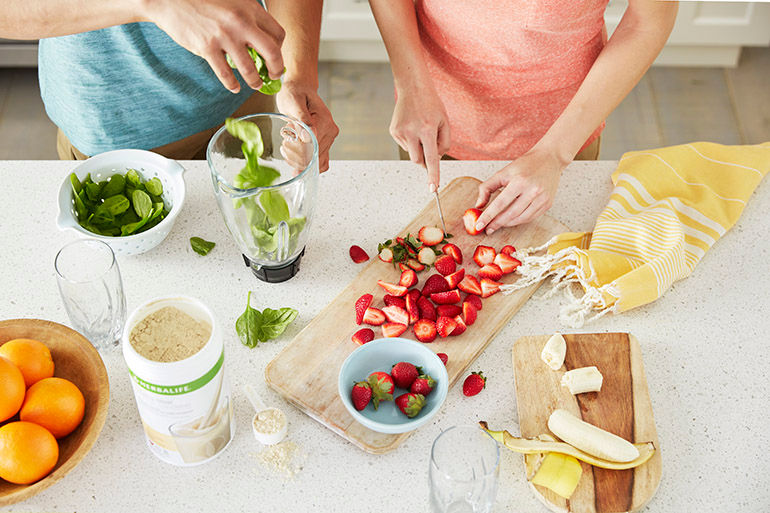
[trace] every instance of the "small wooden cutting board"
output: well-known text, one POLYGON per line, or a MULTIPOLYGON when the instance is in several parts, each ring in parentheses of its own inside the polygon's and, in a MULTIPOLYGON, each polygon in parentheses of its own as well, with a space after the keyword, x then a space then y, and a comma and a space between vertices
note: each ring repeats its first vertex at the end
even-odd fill
MULTIPOLYGON (((346 288, 303 329, 266 368, 265 375, 267 384, 310 416, 369 453, 384 453, 394 449, 410 434, 383 434, 372 431, 355 421, 345 408, 337 390, 338 375, 342 363, 357 346, 350 338, 361 327, 355 324, 354 303, 362 294, 371 293, 375 298, 371 306, 382 308, 383 289, 376 284, 378 279, 397 284, 401 273, 394 266, 380 261, 375 254, 346 288)), ((463 265, 467 272, 475 275, 479 269, 472 259, 474 248, 482 243, 498 250, 508 243, 520 248, 541 245, 557 234, 568 231, 564 225, 546 215, 529 224, 495 231, 491 236, 483 235, 471 236, 463 228, 462 215, 476 198, 479 179, 462 177, 454 180, 441 190, 440 195, 447 231, 453 235, 451 242, 459 246, 464 256, 463 265)), ((447 353, 449 359, 447 367, 451 387, 534 292, 537 284, 505 296, 499 293, 484 300, 477 322, 461 335, 444 339, 439 338, 429 345, 434 351, 447 353)), ((435 202, 431 199, 422 211, 399 233, 383 234, 383 240, 392 236, 409 233, 416 235, 421 226, 440 226, 435 202)), ((434 271, 419 272, 419 289, 434 271)), ((515 273, 503 277, 502 283, 515 282, 515 273)), ((382 338, 380 327, 373 327, 376 338, 382 338)), ((401 336, 415 339, 411 328, 401 336)))
POLYGON ((521 437, 530 438, 548 432, 547 421, 554 409, 563 408, 590 423, 616 434, 633 443, 652 441, 657 449, 654 456, 646 463, 634 469, 620 471, 601 469, 582 462, 583 474, 577 488, 568 501, 543 487, 531 485, 537 497, 551 510, 556 512, 601 513, 635 512, 644 507, 656 493, 661 477, 661 455, 639 343, 632 335, 625 333, 563 335, 568 345, 564 366, 555 372, 540 359, 541 350, 551 335, 522 337, 513 346, 513 362, 521 437), (593 365, 603 374, 603 384, 600 392, 592 392, 574 396, 559 382, 567 370, 593 365))

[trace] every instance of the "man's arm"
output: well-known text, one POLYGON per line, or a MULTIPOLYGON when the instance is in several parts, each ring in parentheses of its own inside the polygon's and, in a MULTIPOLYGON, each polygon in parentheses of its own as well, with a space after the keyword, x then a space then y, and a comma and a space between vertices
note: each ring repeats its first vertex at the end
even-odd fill
POLYGON ((321 19, 323 0, 268 0, 267 5, 269 11, 286 30, 286 37, 283 43, 282 49, 286 70, 281 90, 275 98, 280 111, 302 121, 313 129, 319 144, 319 164, 321 173, 329 168, 329 150, 339 131, 328 108, 318 94, 318 60, 321 19))
POLYGON ((653 0, 632 0, 614 33, 595 61, 576 93, 563 112, 533 148, 480 185, 477 207, 484 207, 494 190, 503 189, 479 218, 478 229, 486 228, 488 233, 504 226, 513 226, 531 221, 550 208, 557 189, 561 172, 572 160, 583 144, 639 81, 664 46, 674 24, 678 7, 678 2, 653 0))
POLYGON ((230 55, 247 83, 256 90, 262 84, 253 62, 247 51, 247 46, 251 46, 263 56, 272 78, 281 76, 283 65, 280 49, 284 36, 284 30, 255 0, 113 0, 105 1, 83 0, 3 0, 3 6, 0 10, 0 37, 19 39, 35 39, 59 36, 89 31, 122 24, 142 21, 153 22, 179 44, 207 61, 225 87, 236 93, 241 88, 225 58, 225 53, 230 55))

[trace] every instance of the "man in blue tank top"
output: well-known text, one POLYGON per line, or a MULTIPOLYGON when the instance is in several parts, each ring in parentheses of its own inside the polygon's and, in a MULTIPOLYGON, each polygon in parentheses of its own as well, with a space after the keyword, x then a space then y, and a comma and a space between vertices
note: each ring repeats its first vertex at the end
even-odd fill
POLYGON ((5 0, 0 18, 0 37, 19 39, 40 39, 39 70, 41 93, 49 117, 59 127, 58 150, 62 159, 82 158, 112 149, 127 148, 151 149, 172 158, 204 158, 207 141, 228 116, 278 110, 310 125, 319 139, 322 171, 328 168, 328 149, 339 131, 318 93, 317 64, 322 0, 267 0, 267 10, 256 0, 112 0, 108 2, 93 0, 5 0), (263 56, 271 78, 280 78, 285 66, 282 89, 275 98, 255 92, 262 84, 247 48, 252 47, 263 56), (226 61, 225 55, 229 54, 239 70, 235 74, 226 61))

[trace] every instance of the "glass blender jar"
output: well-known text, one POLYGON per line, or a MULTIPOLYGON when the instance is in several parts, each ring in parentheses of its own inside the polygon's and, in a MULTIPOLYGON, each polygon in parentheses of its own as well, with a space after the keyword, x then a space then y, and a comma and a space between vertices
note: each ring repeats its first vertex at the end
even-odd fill
POLYGON ((243 254, 244 262, 261 281, 275 283, 288 280, 298 272, 307 241, 317 194, 319 170, 318 163, 318 143, 311 129, 302 122, 281 114, 267 113, 246 116, 235 120, 229 120, 212 138, 207 149, 207 158, 217 201, 227 227, 243 254))

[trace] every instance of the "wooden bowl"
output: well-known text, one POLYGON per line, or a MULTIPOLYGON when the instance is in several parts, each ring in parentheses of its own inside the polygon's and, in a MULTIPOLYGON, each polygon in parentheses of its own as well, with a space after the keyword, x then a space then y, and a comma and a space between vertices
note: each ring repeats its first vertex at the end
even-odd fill
MULTIPOLYGON (((35 319, 14 319, 0 322, 0 345, 10 340, 18 338, 31 338, 44 343, 51 351, 55 367, 55 376, 70 380, 82 391, 85 401, 85 409, 83 421, 71 434, 59 440, 59 459, 54 469, 49 475, 37 482, 29 485, 16 485, 0 479, 0 508, 26 499, 57 482, 76 466, 87 454, 98 437, 105 422, 109 400, 109 384, 106 370, 103 362, 97 351, 88 340, 79 333, 67 327, 54 322, 35 319)), ((7 422, 18 420, 16 415, 7 422)))

